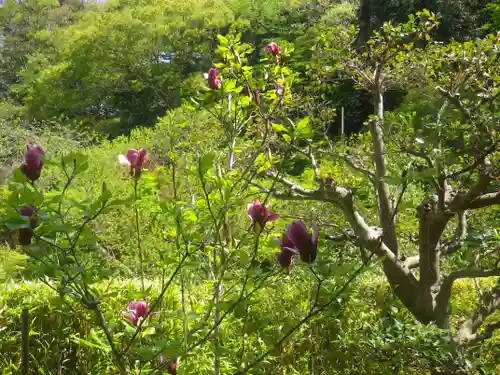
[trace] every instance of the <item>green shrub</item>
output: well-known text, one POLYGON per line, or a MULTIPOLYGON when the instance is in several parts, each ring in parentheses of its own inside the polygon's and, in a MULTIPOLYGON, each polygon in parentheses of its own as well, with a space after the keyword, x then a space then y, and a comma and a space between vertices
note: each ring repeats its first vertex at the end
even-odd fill
MULTIPOLYGON (((304 349, 312 350, 315 372, 319 374, 389 374, 398 368, 401 374, 424 374, 425 370, 446 359, 446 352, 441 349, 446 333, 433 328, 414 324, 413 320, 400 304, 392 298, 388 285, 379 279, 366 276, 358 283, 322 318, 314 321, 310 327, 300 332, 270 357, 265 374, 308 372, 309 356, 304 356, 304 349)), ((18 374, 20 355, 20 317, 23 306, 30 309, 30 363, 41 375, 60 371, 64 373, 81 374, 107 373, 110 358, 101 330, 93 328, 95 319, 92 313, 67 299, 62 303, 55 291, 46 285, 35 282, 11 282, 0 283, 0 332, 0 364, 4 374, 18 374)), ((257 305, 250 304, 245 325, 246 333, 259 332, 258 339, 250 339, 246 343, 256 354, 274 342, 276 336, 299 318, 306 308, 304 296, 308 292, 297 287, 303 274, 298 269, 296 275, 275 284, 274 290, 265 290, 255 297, 261 302, 257 305)), ((115 279, 94 285, 95 290, 102 300, 102 306, 112 331, 119 333, 127 325, 121 315, 129 300, 139 299, 141 286, 136 279, 115 279)), ((156 331, 146 330, 144 341, 151 335, 168 341, 182 333, 181 290, 176 286, 165 296, 159 309, 161 313, 150 326, 156 331)), ((235 356, 241 349, 241 331, 245 309, 240 309, 221 328, 227 359, 235 356)), ((201 347, 181 362, 182 373, 202 373, 211 369, 211 349, 209 345, 201 347)), ((210 301, 206 284, 190 287, 191 330, 195 329, 197 316, 204 314, 204 306, 210 301)), ((146 282, 153 300, 161 287, 158 282, 146 282)), ((493 352, 483 352, 476 360, 493 364, 493 352)), ((461 295, 466 300, 470 298, 466 289, 461 295)), ((328 288, 328 293, 332 292, 333 285, 328 288)))

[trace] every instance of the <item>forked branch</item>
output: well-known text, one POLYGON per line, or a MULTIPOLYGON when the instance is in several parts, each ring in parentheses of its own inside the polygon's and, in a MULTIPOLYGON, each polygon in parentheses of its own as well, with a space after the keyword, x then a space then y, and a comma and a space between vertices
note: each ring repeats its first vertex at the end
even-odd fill
POLYGON ((380 241, 381 236, 383 236, 381 228, 375 228, 368 225, 362 216, 355 207, 353 201, 352 191, 344 187, 337 186, 331 181, 323 181, 321 189, 307 190, 296 183, 269 171, 268 175, 271 176, 287 188, 289 191, 281 192, 276 190, 270 191, 277 199, 292 200, 314 200, 330 203, 339 208, 349 223, 355 234, 359 239, 359 245, 372 252, 382 259, 384 271, 389 281, 395 292, 409 310, 417 316, 421 316, 421 309, 418 305, 418 282, 413 274, 385 243, 385 236, 384 241, 380 241))
MULTIPOLYGON (((486 325, 481 333, 479 331, 486 319, 494 313, 500 308, 500 278, 499 278, 496 286, 488 292, 483 293, 482 302, 476 311, 472 314, 471 318, 464 322, 460 328, 457 336, 459 344, 466 345, 474 344, 492 337, 494 331, 500 328, 500 322, 496 322, 486 325)), ((500 269, 496 269, 495 275, 500 275, 500 269)))

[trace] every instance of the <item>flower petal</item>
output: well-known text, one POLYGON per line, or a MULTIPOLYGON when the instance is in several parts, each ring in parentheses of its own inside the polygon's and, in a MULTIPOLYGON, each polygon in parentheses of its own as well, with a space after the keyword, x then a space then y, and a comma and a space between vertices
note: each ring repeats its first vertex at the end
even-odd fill
POLYGON ((25 206, 19 211, 20 215, 28 217, 32 217, 35 213, 35 209, 31 206, 25 206))
POLYGON ((308 246, 310 242, 310 238, 309 234, 305 225, 302 221, 296 221, 291 223, 288 227, 287 235, 291 241, 299 251, 303 248, 308 246))
POLYGON ((128 311, 122 311, 123 316, 133 325, 137 327, 138 319, 134 311, 130 310, 126 310, 128 311))
POLYGON ((318 243, 319 233, 318 228, 316 223, 313 223, 312 226, 312 236, 311 241, 314 249, 315 248, 316 250, 318 243))
POLYGON ((248 204, 247 207, 248 216, 254 221, 256 221, 259 209, 260 209, 260 202, 257 200, 253 202, 248 204))
POLYGON ((136 309, 137 304, 138 302, 134 300, 135 301, 130 301, 128 304, 128 310, 132 310, 135 311, 136 309))
POLYGON ((139 151, 134 149, 129 149, 127 152, 126 157, 128 160, 131 166, 134 167, 137 165, 137 161, 139 157, 139 151))
POLYGON ((282 234, 282 239, 280 242, 280 246, 281 248, 285 247, 290 248, 295 248, 295 246, 293 242, 290 239, 287 233, 286 232, 282 234))
POLYGON ((135 306, 135 311, 138 318, 142 318, 146 316, 149 310, 149 307, 146 301, 145 300, 141 300, 137 302, 135 306))
POLYGON ((136 167, 141 168, 142 168, 149 159, 149 156, 145 148, 143 147, 139 149, 136 167))
POLYGON ((259 200, 256 200, 247 206, 248 210, 248 214, 251 219, 255 222, 259 222, 261 224, 265 224, 266 219, 267 209, 263 206, 262 205, 259 200))
POLYGON ((282 250, 287 251, 288 251, 294 254, 298 254, 298 250, 294 248, 288 247, 282 247, 282 250))
POLYGON ((275 254, 277 262, 279 263, 281 267, 290 269, 291 265, 292 259, 295 254, 294 251, 288 251, 291 249, 286 248, 281 250, 282 251, 275 254))
POLYGON ((119 156, 118 154, 118 159, 120 164, 126 165, 129 166, 131 165, 130 162, 125 155, 120 154, 119 156))
POLYGON ((267 219, 267 221, 273 222, 277 220, 280 216, 279 214, 270 214, 267 219))
POLYGON ((209 78, 213 78, 217 77, 218 73, 218 70, 215 68, 210 68, 208 72, 208 76, 209 78))

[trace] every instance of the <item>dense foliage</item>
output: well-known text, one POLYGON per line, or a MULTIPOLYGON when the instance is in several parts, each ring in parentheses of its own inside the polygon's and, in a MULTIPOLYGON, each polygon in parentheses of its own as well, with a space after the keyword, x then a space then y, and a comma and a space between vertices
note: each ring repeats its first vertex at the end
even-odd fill
POLYGON ((39 374, 403 374, 498 374, 500 360, 500 104, 500 4, 490 1, 301 1, 172 0, 44 1, 9 2, 1 7, 0 112, 0 367, 4 375, 22 372, 21 310, 29 308, 29 368, 39 374))

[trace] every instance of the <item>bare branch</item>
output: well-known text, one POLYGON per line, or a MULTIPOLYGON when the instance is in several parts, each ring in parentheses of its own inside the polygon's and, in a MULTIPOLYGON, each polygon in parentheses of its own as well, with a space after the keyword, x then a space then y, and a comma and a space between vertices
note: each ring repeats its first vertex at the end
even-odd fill
MULTIPOLYGON (((439 282, 440 274, 440 256, 454 253, 462 247, 467 234, 466 211, 469 207, 479 207, 492 204, 499 198, 496 193, 484 194, 486 190, 495 177, 495 171, 486 155, 479 166, 479 176, 475 185, 465 192, 454 193, 451 187, 446 184, 445 174, 440 174, 439 183, 439 195, 432 197, 419 206, 418 212, 419 222, 419 259, 413 258, 410 262, 406 262, 407 266, 420 268, 420 282, 422 291, 428 302, 432 300, 431 288, 439 282), (455 237, 450 241, 440 244, 442 234, 454 214, 458 214, 458 223, 455 237)), ((444 309, 449 301, 451 290, 448 292, 445 287, 439 295, 439 305, 444 309)))
POLYGON ((446 298, 447 304, 451 296, 451 292, 453 285, 454 281, 465 278, 478 278, 496 276, 500 276, 500 268, 490 269, 490 270, 475 268, 467 268, 451 272, 448 276, 444 278, 437 299, 442 299, 446 298))
POLYGON ((370 122, 369 127, 374 152, 373 157, 373 162, 375 166, 377 195, 378 195, 379 216, 380 224, 384 231, 384 240, 393 253, 398 256, 398 239, 396 234, 395 221, 395 216, 393 213, 393 208, 391 203, 389 186, 384 179, 387 175, 387 162, 385 154, 385 146, 383 122, 384 118, 384 101, 381 77, 383 66, 378 66, 375 71, 374 84, 372 89, 376 118, 370 122))
POLYGON ((449 279, 450 283, 458 279, 469 278, 480 278, 485 277, 500 276, 500 268, 492 269, 489 270, 476 268, 467 268, 451 272, 446 279, 449 279))
POLYGON ((473 200, 468 204, 468 208, 473 209, 483 208, 486 207, 498 204, 500 204, 500 191, 498 191, 498 192, 485 194, 479 196, 473 200))
POLYGON ((336 242, 345 242, 350 241, 355 243, 359 241, 359 238, 350 230, 346 231, 343 231, 343 233, 339 235, 335 236, 333 235, 325 234, 324 238, 331 241, 336 242))
POLYGON ((455 234, 456 239, 461 240, 465 239, 467 235, 467 215, 466 211, 462 211, 457 214, 458 218, 458 222, 457 227, 455 234))
POLYGON ((439 250, 440 239, 449 221, 454 215, 442 211, 439 207, 439 197, 433 196, 418 206, 417 213, 419 220, 419 258, 420 284, 424 295, 426 296, 429 307, 431 303, 431 288, 438 283, 440 275, 440 258, 441 254, 439 250))
MULTIPOLYGON (((352 193, 348 188, 337 186, 331 181, 326 181, 324 188, 314 190, 306 189, 295 183, 270 171, 268 175, 280 182, 290 190, 286 193, 278 193, 273 191, 272 194, 278 198, 285 199, 315 200, 333 203, 341 210, 356 234, 364 243, 375 245, 379 248, 379 255, 384 256, 388 256, 387 251, 391 251, 385 246, 378 246, 377 242, 380 235, 380 231, 367 225, 363 218, 357 211, 354 206, 352 198, 352 193)), ((393 253, 389 258, 395 260, 397 260, 393 253)))
POLYGON ((404 263, 407 268, 412 269, 418 268, 420 263, 420 258, 417 254, 417 256, 412 256, 407 258, 404 263))
POLYGON ((495 171, 487 157, 485 159, 479 170, 479 176, 475 185, 470 188, 467 192, 457 194, 451 201, 447 207, 453 212, 459 212, 473 206, 478 208, 487 206, 494 203, 499 198, 490 194, 497 194, 496 193, 484 194, 491 182, 495 180, 499 171, 495 171), (487 196, 479 200, 473 205, 471 203, 483 195, 487 196))
POLYGON ((288 188, 288 192, 280 193, 275 190, 271 191, 274 196, 281 199, 302 200, 314 200, 332 203, 341 210, 356 235, 359 239, 359 246, 369 251, 373 252, 382 259, 383 268, 386 275, 391 286, 395 292, 408 309, 416 316, 425 319, 422 314, 422 310, 418 302, 418 282, 413 274, 384 242, 379 240, 383 235, 383 231, 379 228, 370 227, 356 209, 353 202, 352 192, 348 189, 344 187, 337 186, 331 181, 324 181, 322 189, 311 190, 306 189, 291 181, 272 172, 267 173, 288 188))
MULTIPOLYGON (((494 151, 494 149, 490 149, 492 150, 478 157, 473 163, 462 169, 456 172, 451 173, 447 175, 446 176, 447 179, 456 177, 462 174, 473 171, 475 169, 480 165, 483 163, 485 157, 489 155, 490 153, 494 151)), ((495 142, 495 149, 497 144, 495 142)))
POLYGON ((480 298, 481 299, 483 295, 483 292, 481 287, 478 281, 477 282, 477 278, 473 278, 473 281, 476 288, 479 296, 480 298))
POLYGON ((492 153, 495 152, 498 147, 499 142, 497 141, 483 153, 481 155, 477 156, 475 161, 473 163, 459 171, 446 175, 446 179, 453 178, 462 174, 465 173, 472 171, 478 167, 479 165, 483 164, 487 156, 492 153))
POLYGON ((426 161, 429 168, 434 168, 434 164, 432 160, 427 154, 422 151, 418 151, 413 149, 404 148, 406 149, 401 150, 401 151, 409 154, 423 159, 426 161))
POLYGON ((345 156, 344 154, 343 159, 349 167, 350 167, 354 170, 358 171, 364 174, 369 178, 372 183, 374 183, 375 179, 375 173, 371 171, 367 168, 363 166, 361 166, 357 164, 346 155, 345 156))
POLYGON ((312 145, 311 147, 310 145, 308 155, 311 161, 311 164, 313 168, 315 175, 316 180, 319 181, 320 181, 320 170, 318 166, 317 162, 312 149, 312 145))
POLYGON ((467 108, 465 106, 460 99, 458 95, 449 91, 444 89, 444 88, 438 86, 434 89, 439 92, 459 109, 466 119, 471 120, 472 116, 470 110, 467 108))
MULTIPOLYGON (((467 230, 466 211, 460 211, 457 215, 457 227, 453 239, 438 246, 436 249, 440 254, 442 256, 450 255, 454 253, 460 249, 463 245, 465 239, 467 235, 467 230)), ((418 268, 420 264, 420 255, 408 257, 405 261, 405 265, 410 269, 418 268)), ((431 245, 426 242, 427 246, 431 245)), ((442 225, 439 227, 442 228, 442 225)))
POLYGON ((472 345, 486 340, 492 337, 494 333, 495 330, 500 330, 500 321, 499 321, 485 326, 482 332, 483 333, 477 333, 470 337, 469 336, 468 343, 466 344, 472 345))
POLYGON ((454 253, 460 249, 463 245, 464 241, 467 236, 467 224, 466 211, 460 211, 457 215, 457 226, 454 238, 450 241, 443 244, 440 248, 441 255, 449 255, 454 253))
POLYGON ((356 73, 362 78, 361 81, 364 81, 365 85, 361 85, 367 87, 372 87, 373 83, 373 80, 368 76, 364 70, 360 68, 359 64, 355 62, 353 63, 349 61, 345 61, 344 63, 347 68, 352 71, 356 73))
MULTIPOLYGON (((476 311, 472 314, 471 318, 464 322, 461 326, 457 335, 458 342, 463 345, 469 345, 491 338, 495 330, 500 328, 500 322, 490 324, 485 327, 482 333, 478 333, 485 320, 500 308, 500 279, 498 279, 497 285, 488 292, 483 293, 482 303, 476 311)), ((500 275, 499 271, 497 275, 500 275)))

